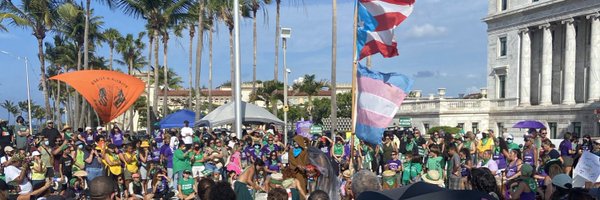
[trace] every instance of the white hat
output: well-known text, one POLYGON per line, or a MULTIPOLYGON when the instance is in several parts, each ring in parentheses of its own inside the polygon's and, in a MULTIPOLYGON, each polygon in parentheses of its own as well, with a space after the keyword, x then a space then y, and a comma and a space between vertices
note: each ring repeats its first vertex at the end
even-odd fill
POLYGON ((102 130, 103 127, 99 126, 95 129, 100 130, 102 130))
POLYGON ((230 137, 237 137, 237 134, 235 133, 230 133, 230 137))
POLYGON ((88 130, 92 130, 92 128, 88 126, 88 127, 85 128, 86 132, 88 130))
POLYGON ((14 148, 10 146, 5 146, 4 151, 5 152, 9 152, 14 151, 14 148))
POLYGON ((37 156, 41 155, 39 151, 36 151, 32 152, 31 156, 37 156))
POLYGON ((513 135, 511 134, 506 134, 504 135, 505 139, 514 139, 513 135))

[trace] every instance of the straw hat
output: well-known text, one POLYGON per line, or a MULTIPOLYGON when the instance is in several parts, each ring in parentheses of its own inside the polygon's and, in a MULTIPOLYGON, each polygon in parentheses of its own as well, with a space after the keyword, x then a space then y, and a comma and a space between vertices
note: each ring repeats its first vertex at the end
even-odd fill
POLYGON ((438 185, 440 185, 444 183, 444 181, 442 177, 440 175, 439 171, 435 170, 429 170, 427 173, 422 176, 423 181, 427 183, 438 185))
POLYGON ((351 171, 349 170, 345 170, 343 173, 343 177, 348 178, 352 177, 351 176, 351 171))
POLYGON ((62 131, 64 131, 68 129, 72 129, 72 127, 71 127, 67 124, 68 125, 64 125, 62 131))
POLYGON ((78 177, 86 177, 88 175, 86 171, 84 170, 80 170, 78 171, 77 171, 73 173, 73 176, 78 177))

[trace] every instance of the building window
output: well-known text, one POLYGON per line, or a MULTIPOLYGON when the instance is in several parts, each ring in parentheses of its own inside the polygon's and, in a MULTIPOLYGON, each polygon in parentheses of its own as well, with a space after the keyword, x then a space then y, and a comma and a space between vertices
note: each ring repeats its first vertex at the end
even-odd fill
POLYGON ((580 136, 581 130, 581 122, 572 122, 573 129, 573 133, 571 134, 578 136, 580 136))
POLYGON ((506 98, 506 75, 504 74, 502 75, 498 75, 498 97, 501 98, 506 98))
POLYGON ((503 11, 507 10, 508 6, 508 0, 500 0, 501 6, 500 5, 501 11, 503 11))
POLYGON ((507 54, 507 38, 505 37, 500 37, 499 40, 499 57, 505 57, 507 54))
POLYGON ((600 136, 600 121, 598 122, 597 123, 597 129, 596 134, 593 135, 596 136, 600 136))
POLYGON ((478 123, 477 122, 473 122, 472 125, 472 131, 473 133, 477 133, 478 131, 478 123))
POLYGON ((540 0, 532 0, 532 2, 538 2, 540 0))
POLYGON ((457 127, 461 129, 462 130, 464 130, 464 123, 458 123, 457 127))
POLYGON ((552 138, 557 138, 557 123, 555 122, 548 122, 549 130, 551 139, 552 138))
POLYGON ((425 123, 423 124, 425 132, 429 132, 428 131, 430 127, 428 123, 425 123))

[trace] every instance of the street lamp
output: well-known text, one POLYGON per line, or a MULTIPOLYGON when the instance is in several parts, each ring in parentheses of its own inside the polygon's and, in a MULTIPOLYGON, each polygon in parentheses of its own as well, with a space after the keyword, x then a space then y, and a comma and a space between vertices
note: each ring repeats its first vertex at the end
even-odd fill
POLYGON ((26 57, 15 56, 9 52, 5 51, 0 51, 1 53, 14 57, 18 60, 22 60, 23 59, 25 63, 26 80, 27 94, 28 108, 28 112, 29 130, 30 134, 33 134, 32 124, 31 103, 30 88, 28 68, 28 58, 26 57))
POLYGON ((287 113, 289 109, 288 102, 288 75, 291 71, 287 66, 286 58, 287 40, 287 39, 291 38, 291 33, 292 29, 290 28, 281 28, 281 33, 283 52, 283 61, 285 70, 284 75, 284 109, 283 107, 284 115, 284 142, 286 145, 288 141, 287 118, 287 113))

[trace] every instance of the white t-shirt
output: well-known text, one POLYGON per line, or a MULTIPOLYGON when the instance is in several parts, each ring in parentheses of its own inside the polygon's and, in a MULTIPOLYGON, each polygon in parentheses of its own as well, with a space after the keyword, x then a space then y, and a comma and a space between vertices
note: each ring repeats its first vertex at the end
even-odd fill
MULTIPOLYGON (((13 181, 15 179, 20 175, 21 171, 22 170, 12 165, 9 166, 4 169, 4 170, 6 181, 7 182, 13 181)), ((20 194, 26 194, 32 192, 32 186, 30 181, 28 177, 26 176, 22 182, 18 184, 21 190, 19 193, 20 194)))
POLYGON ((192 144, 193 142, 193 133, 194 133, 192 128, 188 127, 183 127, 181 130, 181 134, 183 142, 186 144, 192 144))
POLYGON ((10 160, 11 157, 7 155, 0 157, 0 164, 3 164, 9 160, 10 160))

